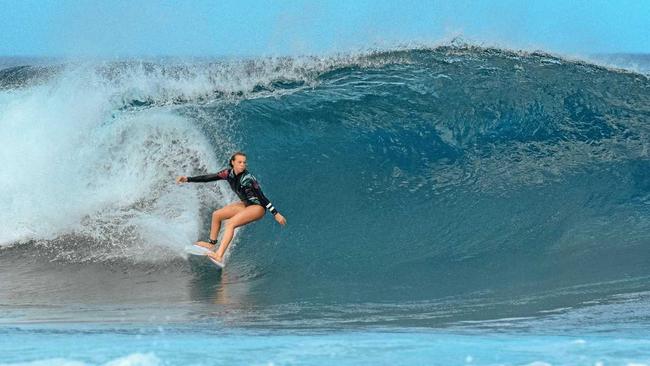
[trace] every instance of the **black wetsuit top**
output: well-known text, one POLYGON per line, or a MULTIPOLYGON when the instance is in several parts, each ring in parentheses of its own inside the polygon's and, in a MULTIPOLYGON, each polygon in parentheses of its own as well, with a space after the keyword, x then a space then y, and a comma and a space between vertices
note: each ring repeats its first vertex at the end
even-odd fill
POLYGON ((233 169, 224 169, 215 174, 211 174, 199 176, 188 177, 188 182, 206 182, 222 180, 226 180, 237 195, 246 205, 256 204, 266 208, 275 216, 278 212, 270 201, 264 195, 255 177, 246 170, 236 176, 233 169))

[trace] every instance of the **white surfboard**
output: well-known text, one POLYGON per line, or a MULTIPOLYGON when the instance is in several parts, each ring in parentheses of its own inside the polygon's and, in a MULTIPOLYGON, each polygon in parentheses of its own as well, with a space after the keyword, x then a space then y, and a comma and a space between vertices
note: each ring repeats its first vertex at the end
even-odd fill
POLYGON ((210 250, 204 247, 195 244, 186 247, 186 252, 191 255, 197 256, 201 256, 205 257, 209 260, 215 265, 219 268, 221 269, 226 265, 222 262, 220 262, 211 257, 207 255, 210 251, 210 250))

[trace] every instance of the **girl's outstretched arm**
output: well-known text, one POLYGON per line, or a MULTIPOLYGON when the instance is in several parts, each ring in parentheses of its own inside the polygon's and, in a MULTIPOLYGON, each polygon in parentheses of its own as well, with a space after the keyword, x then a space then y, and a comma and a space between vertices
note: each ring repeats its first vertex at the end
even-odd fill
POLYGON ((196 182, 208 182, 226 179, 228 175, 229 171, 228 169, 224 169, 215 174, 211 174, 191 177, 181 176, 177 177, 176 181, 177 183, 196 182))

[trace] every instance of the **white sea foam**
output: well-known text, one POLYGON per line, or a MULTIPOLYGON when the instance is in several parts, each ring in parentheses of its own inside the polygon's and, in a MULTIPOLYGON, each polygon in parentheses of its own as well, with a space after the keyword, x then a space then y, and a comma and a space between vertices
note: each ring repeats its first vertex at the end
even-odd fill
MULTIPOLYGON (((92 240, 148 241, 179 248, 197 237, 200 199, 196 189, 175 186, 174 175, 189 174, 193 170, 208 170, 219 168, 213 148, 197 128, 171 108, 162 106, 141 111, 120 111, 115 104, 115 97, 123 92, 124 85, 115 85, 91 70, 81 68, 65 72, 47 83, 25 89, 0 92, 0 167, 0 178, 3 182, 0 191, 0 246, 30 240, 48 240, 63 235, 81 235, 92 240)), ((225 200, 218 188, 202 192, 217 200, 225 200)), ((215 136, 225 146, 231 146, 227 136, 215 136)), ((132 79, 135 86, 145 82, 145 77, 132 79)))
POLYGON ((118 358, 105 363, 97 364, 62 358, 57 358, 38 360, 28 362, 10 363, 6 363, 0 364, 0 366, 88 366, 92 365, 115 366, 156 366, 161 364, 161 360, 152 353, 136 353, 118 358))

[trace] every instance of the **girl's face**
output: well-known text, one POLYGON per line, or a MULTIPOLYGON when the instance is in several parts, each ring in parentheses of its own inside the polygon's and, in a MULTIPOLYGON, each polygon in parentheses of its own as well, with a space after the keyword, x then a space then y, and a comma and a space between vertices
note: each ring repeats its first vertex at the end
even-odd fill
POLYGON ((246 157, 241 155, 237 155, 231 163, 232 163, 235 174, 239 174, 245 170, 247 165, 246 161, 246 157))

